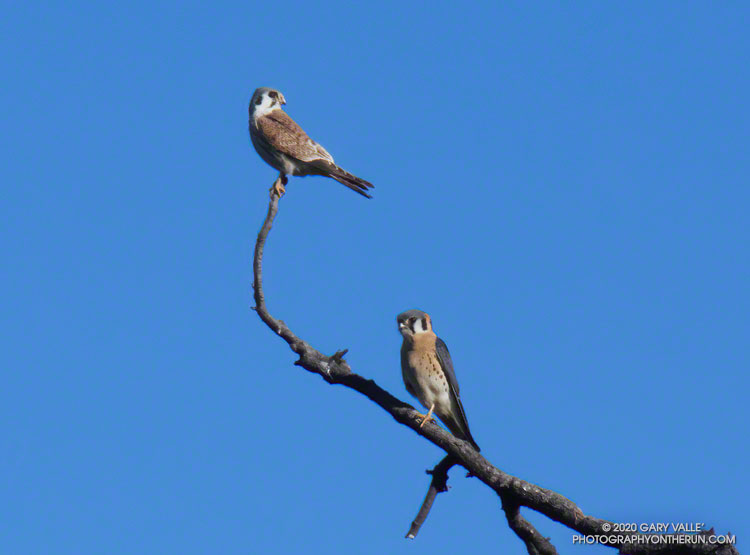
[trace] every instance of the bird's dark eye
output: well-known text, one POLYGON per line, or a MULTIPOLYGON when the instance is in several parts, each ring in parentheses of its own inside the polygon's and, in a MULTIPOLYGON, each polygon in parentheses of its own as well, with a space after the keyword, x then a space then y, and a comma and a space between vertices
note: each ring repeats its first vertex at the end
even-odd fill
POLYGON ((278 93, 275 91, 271 91, 270 93, 269 91, 269 96, 274 99, 277 99, 278 97, 278 93))

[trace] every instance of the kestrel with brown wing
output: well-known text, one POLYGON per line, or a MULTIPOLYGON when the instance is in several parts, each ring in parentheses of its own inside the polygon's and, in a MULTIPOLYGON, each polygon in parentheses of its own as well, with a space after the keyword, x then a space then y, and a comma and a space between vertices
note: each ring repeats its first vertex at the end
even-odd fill
POLYGON ((326 149, 309 137, 302 128, 289 117, 281 108, 286 102, 282 93, 277 90, 262 87, 255 90, 249 105, 249 131, 253 145, 262 159, 279 172, 279 178, 271 189, 282 196, 287 180, 287 175, 299 176, 318 175, 332 178, 365 197, 372 198, 366 191, 374 185, 340 168, 326 149))

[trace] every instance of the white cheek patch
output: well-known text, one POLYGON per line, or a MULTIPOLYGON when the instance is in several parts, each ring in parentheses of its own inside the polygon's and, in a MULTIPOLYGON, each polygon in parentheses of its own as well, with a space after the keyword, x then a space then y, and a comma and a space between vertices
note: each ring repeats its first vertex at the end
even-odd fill
POLYGON ((262 97, 262 101, 260 105, 256 105, 254 112, 256 117, 262 116, 270 112, 274 105, 274 101, 266 93, 262 97))
POLYGON ((428 331, 423 327, 423 323, 422 319, 419 319, 414 322, 414 332, 417 333, 422 333, 426 331, 428 331))

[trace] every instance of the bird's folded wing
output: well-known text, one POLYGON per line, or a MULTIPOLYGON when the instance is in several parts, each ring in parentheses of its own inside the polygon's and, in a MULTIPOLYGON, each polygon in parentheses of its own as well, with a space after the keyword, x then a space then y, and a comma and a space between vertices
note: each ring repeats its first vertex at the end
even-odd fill
POLYGON ((436 338, 436 354, 441 367, 449 383, 451 396, 455 405, 458 410, 458 414, 452 415, 458 425, 458 430, 455 432, 447 421, 446 424, 453 433, 458 436, 471 442, 479 452, 479 447, 472 437, 464 409, 459 396, 459 388, 453 367, 451 358, 447 346, 442 339, 436 338))
POLYGON ((291 157, 304 162, 310 162, 322 159, 334 163, 333 157, 320 145, 311 139, 298 124, 291 119, 286 113, 280 110, 275 110, 258 119, 258 126, 263 136, 273 148, 291 157))
POLYGON ((459 386, 454 371, 451 357, 446 344, 441 338, 437 337, 436 340, 436 352, 438 360, 446 376, 448 382, 457 395, 459 394, 459 386))

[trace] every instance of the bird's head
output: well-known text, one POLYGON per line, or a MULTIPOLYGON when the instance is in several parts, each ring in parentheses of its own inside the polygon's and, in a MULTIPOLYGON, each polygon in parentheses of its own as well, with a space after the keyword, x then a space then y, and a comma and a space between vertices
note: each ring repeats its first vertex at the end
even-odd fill
POLYGON ((416 335, 432 331, 431 319, 429 315, 420 310, 413 309, 402 313, 397 316, 397 322, 399 331, 404 338, 410 338, 416 335))
POLYGON ((257 117, 265 114, 275 109, 279 108, 286 103, 284 96, 280 91, 266 87, 259 87, 253 94, 250 104, 250 113, 257 117))

